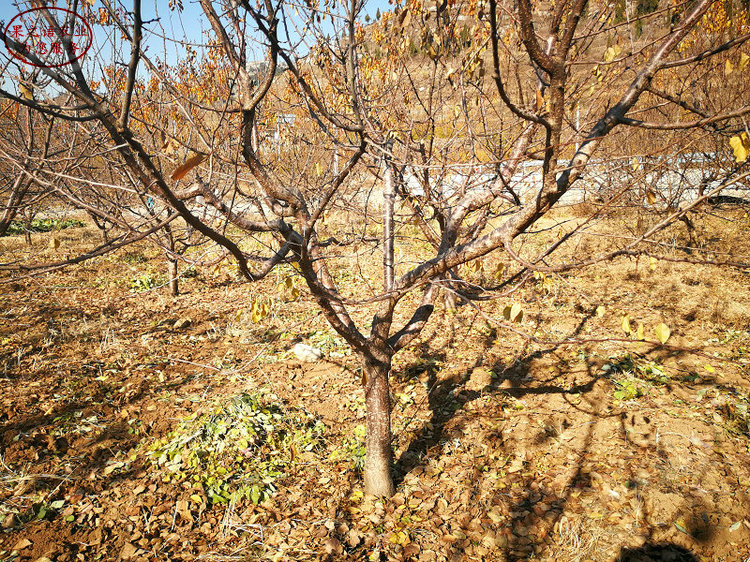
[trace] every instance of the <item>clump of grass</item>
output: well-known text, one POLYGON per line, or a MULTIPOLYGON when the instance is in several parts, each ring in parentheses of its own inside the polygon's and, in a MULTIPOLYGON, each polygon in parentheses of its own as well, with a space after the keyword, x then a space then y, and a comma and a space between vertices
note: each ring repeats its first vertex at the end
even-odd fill
POLYGON ((143 254, 139 252, 128 252, 122 256, 122 261, 127 264, 134 265, 140 263, 145 263, 147 260, 143 254))
MULTIPOLYGON (((741 393, 738 393, 725 403, 722 408, 722 414, 725 419, 724 428, 732 436, 750 438, 750 397, 741 393)), ((750 440, 748 443, 748 451, 750 451, 750 440)))
MULTIPOLYGON (((76 219, 60 219, 47 218, 43 219, 33 219, 28 230, 33 233, 41 233, 85 226, 85 223, 76 219)), ((3 236, 13 236, 23 234, 27 232, 27 227, 25 221, 13 220, 3 236)))
POLYGON ((252 394, 246 393, 236 396, 215 407, 212 412, 185 420, 163 439, 151 445, 148 455, 151 463, 159 467, 164 481, 191 481, 201 486, 211 504, 247 499, 256 504, 276 493, 274 482, 288 470, 298 455, 311 452, 316 453, 322 449, 325 426, 311 414, 301 409, 282 408, 280 398, 269 392, 260 391, 252 394))
POLYGON ((621 357, 615 358, 607 364, 605 370, 612 374, 620 373, 629 376, 657 385, 667 384, 670 380, 669 376, 666 372, 663 367, 651 361, 634 357, 629 353, 621 357))
POLYGON ((341 461, 350 462, 353 469, 358 472, 362 472, 364 469, 366 450, 365 440, 366 430, 365 425, 361 424, 355 427, 351 435, 345 438, 341 447, 334 450, 331 455, 331 460, 335 462, 341 461))
POLYGON ((150 290, 164 283, 163 280, 151 272, 146 272, 132 278, 130 282, 130 290, 134 292, 142 292, 150 290))
POLYGON ((601 368, 612 378, 616 388, 614 395, 614 399, 625 401, 632 400, 643 396, 644 392, 643 387, 644 383, 651 386, 660 386, 668 383, 671 379, 662 366, 648 360, 637 358, 631 354, 627 354, 621 357, 616 357, 601 368))

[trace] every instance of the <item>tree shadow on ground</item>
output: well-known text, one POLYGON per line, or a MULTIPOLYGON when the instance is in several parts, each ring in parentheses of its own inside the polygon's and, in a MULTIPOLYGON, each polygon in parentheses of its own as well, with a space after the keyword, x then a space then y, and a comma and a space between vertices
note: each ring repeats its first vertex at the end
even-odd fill
MULTIPOLYGON (((409 472, 420 465, 427 451, 438 445, 444 438, 443 428, 455 415, 458 411, 462 410, 471 402, 482 396, 503 392, 515 397, 519 397, 525 394, 546 394, 550 393, 579 394, 589 392, 598 378, 592 372, 589 382, 569 389, 553 385, 530 387, 523 386, 523 381, 530 378, 531 362, 548 354, 555 353, 559 346, 553 346, 546 349, 524 354, 509 366, 498 364, 487 366, 496 376, 488 386, 481 390, 463 390, 459 392, 454 391, 469 379, 473 370, 482 366, 483 358, 495 344, 497 333, 492 329, 489 334, 483 338, 481 351, 473 365, 462 373, 446 379, 438 379, 437 361, 445 361, 446 353, 433 351, 429 342, 424 342, 418 347, 417 356, 427 360, 415 366, 409 367, 403 377, 415 377, 427 372, 428 407, 432 414, 428 424, 424 424, 421 430, 395 464, 395 483, 398 487, 409 472), (502 388, 504 381, 511 381, 511 388, 502 388)), ((449 333, 448 342, 443 348, 452 347, 456 340, 455 326, 453 322, 448 322, 449 333)), ((593 312, 581 320, 570 337, 580 334, 589 319, 593 317, 593 312)))
POLYGON ((698 559, 688 550, 682 547, 672 544, 647 544, 640 547, 634 548, 623 548, 615 562, 698 562, 698 559))
MULTIPOLYGON (((645 444, 632 439, 632 420, 625 420, 623 413, 606 406, 611 401, 602 399, 611 392, 609 385, 601 386, 601 380, 611 381, 611 377, 586 357, 584 367, 573 382, 560 378, 566 371, 563 353, 559 358, 563 367, 549 376, 534 365, 535 361, 558 352, 558 345, 535 351, 525 349, 526 353, 510 365, 486 365, 493 373, 493 380, 481 390, 467 390, 463 386, 495 340, 495 334, 490 334, 484 341, 475 364, 464 372, 440 379, 438 369, 426 369, 430 417, 395 464, 396 481, 400 486, 410 472, 419 473, 429 460, 445 455, 444 448, 455 436, 461 436, 461 426, 473 416, 485 418, 494 414, 483 411, 472 413, 470 403, 485 396, 520 398, 532 395, 558 395, 573 409, 579 410, 588 419, 576 445, 569 448, 565 479, 557 492, 533 474, 532 467, 520 458, 521 470, 505 478, 513 484, 495 493, 486 506, 502 506, 506 517, 500 529, 507 532, 498 553, 507 561, 525 560, 549 546, 552 535, 559 542, 562 527, 571 523, 563 516, 571 508, 571 499, 593 486, 590 455, 602 437, 598 426, 612 427, 614 417, 620 433, 612 436, 623 440, 622 446, 630 448, 635 459, 651 454, 656 462, 667 454, 659 444, 658 428, 651 431, 650 442, 645 444), (542 529, 540 536, 522 534, 530 528, 542 529), (517 527, 524 531, 516 535, 517 527)), ((644 505, 638 536, 647 542, 641 547, 622 547, 618 560, 635 562, 656 560, 692 561, 697 559, 687 548, 669 543, 668 528, 655 527, 648 512, 648 506, 644 505)), ((683 495, 684 508, 693 515, 685 518, 686 539, 705 546, 713 541, 717 524, 710 505, 700 505, 683 495)), ((474 478, 463 485, 468 493, 459 495, 478 501, 487 490, 480 483, 483 477, 480 469, 474 478)), ((504 442, 504 429, 490 446, 503 449, 508 458, 517 453, 512 445, 504 442)), ((553 427, 550 432, 529 425, 521 431, 536 430, 541 441, 555 438, 553 427)), ((428 344, 417 349, 417 356, 431 358, 437 352, 428 344)), ((469 524, 458 521, 451 528, 464 530, 464 537, 473 534, 469 524)), ((630 468, 632 485, 639 486, 635 468, 640 462, 634 462, 630 468)), ((447 549, 454 554, 461 554, 461 547, 456 544, 447 549)), ((584 318, 573 334, 579 334, 588 318, 584 318)), ((443 357, 448 346, 442 345, 436 356, 443 357)), ((503 413, 498 411, 498 419, 508 419, 503 413)), ((671 392, 671 386, 666 385, 664 392, 671 392)), ((654 348, 650 352, 658 353, 660 349, 654 348)), ((486 461, 477 458, 478 465, 486 461)), ((484 439, 492 439, 488 432, 484 439)))

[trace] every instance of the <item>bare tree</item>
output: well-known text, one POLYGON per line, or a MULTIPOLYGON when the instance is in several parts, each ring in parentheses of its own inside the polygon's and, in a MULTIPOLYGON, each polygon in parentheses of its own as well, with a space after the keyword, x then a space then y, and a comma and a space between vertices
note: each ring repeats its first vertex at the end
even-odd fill
MULTIPOLYGON (((552 264, 553 254, 584 232, 584 220, 541 251, 526 251, 517 244, 582 184, 587 171, 604 169, 602 160, 626 155, 630 130, 675 131, 725 127, 717 135, 739 130, 748 102, 713 94, 722 87, 709 71, 700 76, 702 88, 725 102, 706 109, 693 106, 694 121, 675 121, 673 111, 685 111, 683 92, 663 93, 656 83, 675 84, 699 64, 732 54, 749 39, 748 33, 689 51, 683 50, 716 2, 701 0, 673 9, 669 30, 656 37, 617 43, 619 29, 607 4, 575 0, 557 1, 549 12, 529 1, 468 3, 463 11, 447 2, 433 7, 416 1, 385 16, 369 30, 362 24, 364 2, 302 7, 279 0, 199 2, 212 32, 202 54, 180 42, 185 57, 176 72, 150 56, 144 44, 159 22, 145 23, 140 0, 127 7, 103 0, 107 20, 126 40, 109 66, 116 77, 102 94, 79 61, 42 73, 76 98, 76 115, 95 121, 104 131, 136 198, 153 197, 164 211, 133 227, 135 211, 125 218, 133 235, 120 239, 122 245, 177 219, 231 256, 246 281, 260 280, 279 264, 294 262, 326 319, 360 357, 367 412, 365 491, 382 497, 393 494, 389 378, 393 357, 418 336, 434 312, 441 288, 467 299, 482 298, 524 280, 532 271, 557 272, 646 251, 652 236, 685 214, 694 205, 749 174, 737 165, 687 206, 671 211, 649 228, 605 253, 552 264), (497 251, 516 264, 517 273, 501 287, 482 287, 480 296, 461 279, 458 267, 497 251), (336 281, 338 272, 356 265, 356 252, 365 246, 383 255, 377 277, 362 276, 349 289, 336 281), (356 217, 345 240, 326 235, 326 212, 356 217), (157 133, 174 142, 180 158, 172 161, 153 141, 157 133), (369 198, 371 185, 384 186, 376 220, 369 198), (160 111, 147 111, 157 98, 141 73, 158 84, 160 111), (398 256, 402 244, 412 252, 408 261, 398 256), (203 214, 201 201, 214 209, 210 216, 203 214), (166 111, 179 126, 165 125, 166 111), (419 235, 406 230, 416 224, 419 235)), ((73 113, 6 92, 7 96, 32 109, 73 118, 73 113)), ((589 220, 638 186, 627 183, 602 198, 589 220)))

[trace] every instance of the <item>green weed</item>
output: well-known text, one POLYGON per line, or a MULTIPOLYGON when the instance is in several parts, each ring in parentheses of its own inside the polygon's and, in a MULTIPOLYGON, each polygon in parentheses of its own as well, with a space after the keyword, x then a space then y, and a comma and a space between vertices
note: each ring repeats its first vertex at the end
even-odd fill
POLYGON ((362 472, 364 468, 366 448, 365 447, 365 441, 366 429, 365 425, 361 424, 355 427, 351 435, 345 438, 342 447, 335 449, 332 453, 330 457, 332 461, 344 461, 351 462, 353 469, 358 472, 362 472))
POLYGON ((298 455, 320 452, 325 425, 304 410, 281 407, 281 399, 268 391, 253 394, 243 393, 215 407, 212 412, 183 422, 164 439, 153 443, 148 454, 151 463, 162 469, 162 478, 166 481, 191 481, 201 486, 211 503, 225 503, 231 500, 248 499, 256 504, 271 496, 276 490, 274 482, 285 474, 298 455))
MULTIPOLYGON (((82 227, 86 225, 82 221, 74 219, 57 219, 47 218, 45 219, 36 219, 32 220, 29 230, 33 233, 39 233, 62 230, 64 229, 82 227)), ((13 220, 3 236, 12 236, 24 234, 27 230, 25 221, 13 220)))
POLYGON ((146 272, 132 278, 130 282, 130 290, 133 292, 143 292, 154 288, 162 284, 161 279, 156 275, 150 272, 146 272))

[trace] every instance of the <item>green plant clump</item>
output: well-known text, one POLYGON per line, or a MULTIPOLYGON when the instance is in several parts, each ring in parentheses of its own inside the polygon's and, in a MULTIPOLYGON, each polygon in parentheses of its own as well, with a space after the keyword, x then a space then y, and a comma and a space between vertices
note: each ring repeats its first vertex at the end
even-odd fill
POLYGON ((614 381, 617 388, 614 393, 614 398, 618 400, 625 401, 631 400, 642 396, 642 390, 630 381, 614 381))
MULTIPOLYGON (((750 403, 750 397, 740 394, 727 401, 723 408, 723 414, 726 419, 724 426, 728 433, 734 436, 738 436, 750 437, 750 413, 749 409, 750 403)), ((750 443, 747 444, 748 450, 750 453, 750 443)))
POLYGON ((660 385, 667 384, 671 379, 662 366, 658 365, 652 361, 648 361, 635 358, 630 354, 627 354, 622 357, 614 360, 608 364, 607 370, 610 374, 621 373, 643 380, 647 381, 655 385, 660 385))
POLYGON ((351 462, 353 469, 358 472, 362 472, 364 468, 366 449, 365 441, 366 429, 365 425, 360 424, 355 427, 351 436, 345 438, 342 447, 334 450, 331 455, 331 460, 335 462, 342 461, 346 461, 351 462))
POLYGON ((209 413, 181 422, 177 428, 163 439, 151 445, 148 455, 152 464, 161 467, 164 481, 189 481, 201 485, 210 503, 225 503, 232 500, 248 499, 256 504, 271 496, 276 490, 274 482, 288 470, 297 456, 307 453, 318 453, 323 446, 324 424, 309 413, 302 410, 281 407, 281 400, 272 393, 262 391, 254 394, 244 393, 230 399, 209 413))
POLYGON ((130 290, 134 292, 141 292, 150 290, 162 284, 162 281, 157 276, 150 272, 146 272, 132 278, 130 282, 130 290))
MULTIPOLYGON (((32 220, 29 230, 33 233, 40 233, 66 229, 67 228, 82 227, 86 225, 81 221, 76 219, 60 219, 46 218, 44 219, 36 219, 32 220)), ((26 226, 25 221, 15 220, 11 222, 3 236, 12 236, 24 234, 26 231, 26 226)))

